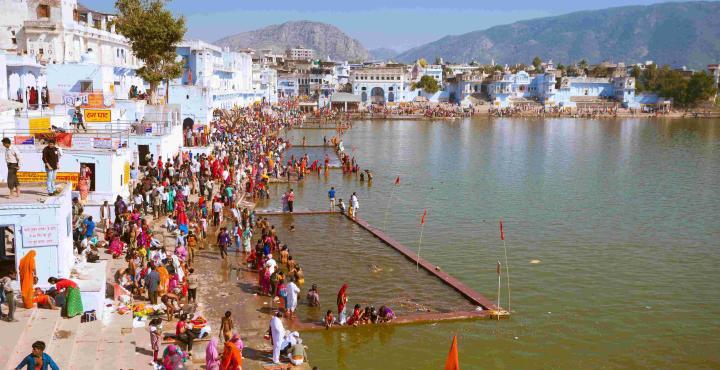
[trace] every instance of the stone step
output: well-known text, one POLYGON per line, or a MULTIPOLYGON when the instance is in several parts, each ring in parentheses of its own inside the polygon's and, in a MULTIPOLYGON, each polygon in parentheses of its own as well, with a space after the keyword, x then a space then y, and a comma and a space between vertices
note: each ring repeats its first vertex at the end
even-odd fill
MULTIPOLYGON (((18 322, 0 322, 2 329, 2 334, 0 334, 0 369, 13 368, 18 364, 16 363, 12 363, 13 356, 20 341, 23 337, 26 329, 36 313, 37 309, 26 309, 18 307, 15 313, 15 318, 18 322)), ((4 313, 7 313, 7 308, 3 307, 4 313)))
POLYGON ((53 340, 49 343, 47 343, 47 353, 51 354, 60 369, 64 369, 69 368, 71 359, 76 342, 81 323, 80 316, 78 316, 68 319, 61 319, 53 335, 53 340))
POLYGON ((98 346, 101 340, 103 323, 100 320, 87 323, 82 323, 78 329, 75 339, 75 344, 71 356, 70 366, 67 368, 73 370, 92 370, 99 359, 97 355, 98 351, 98 346))
MULTIPOLYGON (((104 325, 101 332, 101 336, 96 353, 97 359, 94 365, 93 369, 99 370, 110 369, 123 369, 127 363, 122 361, 131 356, 128 355, 129 347, 128 343, 132 333, 132 324, 130 314, 120 315, 113 313, 108 315, 103 321, 104 325)), ((132 344, 132 349, 131 353, 134 353, 134 344, 132 344)))
MULTIPOLYGON (((151 364, 153 357, 149 331, 148 332, 147 327, 133 328, 133 333, 135 344, 135 350, 136 352, 133 364, 136 370, 141 369, 151 368, 151 364)), ((161 357, 163 353, 159 353, 158 356, 161 357)))
MULTIPOLYGON (((34 315, 25 328, 24 332, 14 349, 9 361, 6 366, 7 369, 13 369, 26 356, 31 352, 32 344, 36 341, 43 341, 47 344, 51 343, 57 327, 62 319, 60 315, 60 310, 37 309, 34 315)), ((52 358, 56 354, 48 352, 52 358)))

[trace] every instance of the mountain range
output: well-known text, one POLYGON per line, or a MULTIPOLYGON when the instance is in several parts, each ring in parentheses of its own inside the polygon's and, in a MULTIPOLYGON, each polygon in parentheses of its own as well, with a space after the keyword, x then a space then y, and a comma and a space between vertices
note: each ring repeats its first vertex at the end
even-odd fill
POLYGON ((217 46, 229 47, 234 50, 245 48, 262 49, 271 49, 277 53, 283 53, 289 48, 301 47, 313 49, 317 58, 323 59, 357 61, 369 59, 368 50, 357 40, 348 36, 335 26, 324 23, 308 21, 292 21, 281 24, 268 26, 257 30, 245 32, 225 37, 215 42, 217 46))
POLYGON ((660 64, 704 69, 710 63, 718 63, 720 59, 720 2, 693 2, 665 3, 646 6, 630 6, 570 13, 564 15, 528 20, 459 35, 447 36, 433 42, 410 49, 398 55, 396 59, 403 62, 412 62, 422 57, 431 60, 440 57, 456 63, 475 61, 488 64, 493 60, 501 64, 530 63, 536 55, 545 60, 551 59, 556 63, 571 63, 584 59, 591 63, 606 61, 640 62, 652 60, 660 64))

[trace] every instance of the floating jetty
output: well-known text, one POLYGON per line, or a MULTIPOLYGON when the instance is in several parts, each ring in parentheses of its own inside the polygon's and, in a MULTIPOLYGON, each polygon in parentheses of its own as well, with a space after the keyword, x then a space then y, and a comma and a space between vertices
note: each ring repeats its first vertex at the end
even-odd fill
MULTIPOLYGON (((296 211, 292 213, 272 211, 257 212, 257 216, 313 216, 337 214, 346 218, 371 234, 378 239, 385 245, 393 249, 437 279, 457 292, 474 305, 482 309, 472 311, 428 312, 401 315, 391 322, 380 325, 396 325, 429 322, 475 319, 502 319, 509 318, 509 313, 481 294, 418 255, 412 250, 362 219, 355 219, 339 211, 296 211)), ((320 322, 304 322, 296 317, 289 325, 293 330, 304 331, 325 330, 325 325, 320 322)), ((330 329, 344 329, 352 326, 334 325, 330 329)))

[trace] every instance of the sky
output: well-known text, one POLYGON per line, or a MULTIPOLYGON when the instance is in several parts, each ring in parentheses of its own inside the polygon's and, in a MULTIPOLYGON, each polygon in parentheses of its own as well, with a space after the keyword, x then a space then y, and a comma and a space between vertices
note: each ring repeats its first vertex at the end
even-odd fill
MULTIPOLYGON (((182 15, 186 17, 188 27, 187 38, 212 42, 226 36, 292 20, 309 20, 331 23, 358 40, 369 49, 384 47, 401 51, 433 41, 450 34, 460 34, 527 19, 561 14, 576 11, 631 5, 646 5, 663 2, 654 0, 606 0, 602 1, 548 0, 543 1, 531 0, 458 0, 451 2, 420 0, 365 0, 361 1, 325 0, 309 0, 303 1, 291 0, 250 1, 244 0, 172 0, 167 5, 177 15, 182 15)), ((115 0, 80 0, 89 8, 113 13, 115 0)))

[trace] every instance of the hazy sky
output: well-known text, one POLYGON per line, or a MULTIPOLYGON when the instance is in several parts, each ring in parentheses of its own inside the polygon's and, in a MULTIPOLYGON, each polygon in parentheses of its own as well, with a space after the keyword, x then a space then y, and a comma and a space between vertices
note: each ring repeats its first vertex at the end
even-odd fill
MULTIPOLYGON (((419 0, 410 1, 402 0, 381 0, 345 1, 315 0, 303 1, 277 0, 249 2, 245 0, 173 0, 168 5, 177 14, 182 14, 187 18, 188 26, 187 38, 200 39, 211 42, 225 36, 292 20, 312 20, 334 24, 369 48, 386 47, 402 50, 435 40, 449 34, 459 34, 525 19, 561 14, 576 11, 628 5, 644 5, 662 2, 655 0, 614 0, 594 1, 560 0, 531 1, 527 0, 459 0, 451 2, 419 0)), ((112 12, 115 0, 82 0, 83 4, 93 9, 112 12)))

